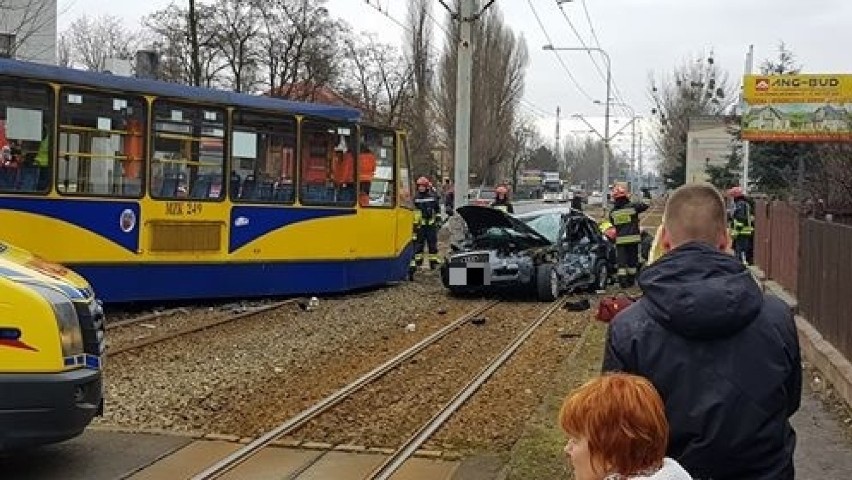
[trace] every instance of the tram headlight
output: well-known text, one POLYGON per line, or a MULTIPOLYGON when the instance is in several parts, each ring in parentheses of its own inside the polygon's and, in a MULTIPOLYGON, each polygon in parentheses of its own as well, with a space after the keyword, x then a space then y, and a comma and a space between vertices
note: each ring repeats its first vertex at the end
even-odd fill
POLYGON ((84 345, 81 327, 75 307, 72 301, 61 293, 51 288, 39 285, 29 285, 46 299, 51 306, 54 312, 58 327, 62 352, 64 357, 78 355, 84 353, 84 345))

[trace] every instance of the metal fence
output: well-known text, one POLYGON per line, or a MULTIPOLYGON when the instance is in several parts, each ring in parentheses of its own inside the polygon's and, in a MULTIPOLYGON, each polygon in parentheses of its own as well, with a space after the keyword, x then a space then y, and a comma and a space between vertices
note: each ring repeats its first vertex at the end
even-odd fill
POLYGON ((798 279, 799 291, 797 295, 800 311, 817 330, 848 359, 852 359, 852 316, 849 312, 848 299, 852 282, 852 226, 811 219, 802 221, 801 259, 798 279))

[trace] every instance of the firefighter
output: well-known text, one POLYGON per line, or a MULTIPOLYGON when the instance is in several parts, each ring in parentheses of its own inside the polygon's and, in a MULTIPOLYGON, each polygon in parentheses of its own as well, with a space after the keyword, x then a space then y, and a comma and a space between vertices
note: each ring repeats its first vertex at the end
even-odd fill
POLYGON ((514 214, 514 210, 512 205, 508 198, 508 189, 504 186, 500 185, 495 190, 495 201, 491 205, 492 208, 498 209, 510 214, 514 214))
POLYGON ((424 244, 428 247, 430 268, 434 270, 440 262, 437 246, 437 234, 440 223, 440 201, 429 179, 421 176, 416 182, 417 188, 417 193, 414 198, 415 209, 414 214, 414 256, 410 263, 409 274, 409 279, 413 280, 413 276, 418 267, 422 265, 424 244))
POLYGON ((612 191, 614 202, 613 210, 609 213, 609 219, 616 230, 616 248, 618 268, 617 277, 622 288, 627 288, 633 285, 637 272, 639 261, 639 251, 641 240, 639 214, 648 209, 648 204, 631 202, 625 187, 617 184, 612 191))
POLYGON ((753 207, 745 195, 741 187, 736 186, 728 190, 728 195, 733 201, 732 211, 729 214, 729 219, 731 230, 731 236, 733 241, 734 251, 738 259, 746 265, 751 265, 753 262, 753 246, 754 224, 753 207))

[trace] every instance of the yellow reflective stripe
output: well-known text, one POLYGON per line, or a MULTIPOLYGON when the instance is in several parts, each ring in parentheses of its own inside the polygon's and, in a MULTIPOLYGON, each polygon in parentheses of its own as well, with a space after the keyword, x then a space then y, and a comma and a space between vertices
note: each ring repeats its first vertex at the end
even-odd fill
POLYGON ((618 236, 616 239, 616 244, 629 244, 638 243, 642 240, 640 235, 627 235, 625 236, 618 236))
POLYGON ((614 224, 619 225, 628 224, 633 220, 633 216, 636 215, 636 210, 632 208, 624 208, 626 209, 615 210, 611 212, 611 216, 614 224))

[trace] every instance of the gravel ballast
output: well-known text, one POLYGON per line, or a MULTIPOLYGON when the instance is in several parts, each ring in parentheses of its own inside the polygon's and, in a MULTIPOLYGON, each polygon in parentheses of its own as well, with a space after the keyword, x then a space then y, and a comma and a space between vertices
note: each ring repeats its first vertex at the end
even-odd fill
POLYGON ((108 358, 105 371, 106 411, 99 424, 128 428, 230 433, 238 429, 247 434, 260 434, 268 424, 268 410, 260 407, 271 403, 283 415, 292 414, 340 387, 469 310, 479 301, 448 299, 432 272, 415 281, 354 296, 321 301, 315 311, 303 311, 293 304, 197 333, 184 336, 108 358), (413 332, 405 327, 412 323, 416 326, 413 332))

